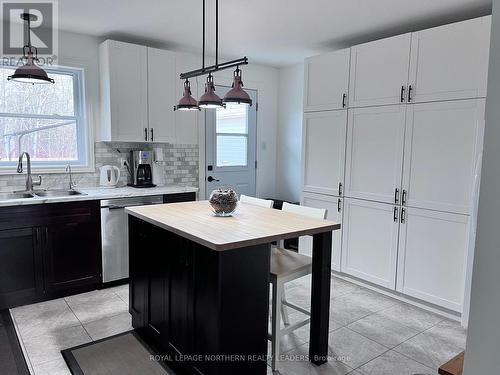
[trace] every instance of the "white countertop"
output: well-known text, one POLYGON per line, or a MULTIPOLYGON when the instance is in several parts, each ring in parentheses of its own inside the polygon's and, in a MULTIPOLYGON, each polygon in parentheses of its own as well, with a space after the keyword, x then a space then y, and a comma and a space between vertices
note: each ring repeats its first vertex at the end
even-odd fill
POLYGON ((76 188, 76 190, 85 194, 80 195, 59 197, 40 197, 16 199, 4 200, 0 200, 0 207, 37 204, 68 202, 94 200, 100 200, 116 198, 136 197, 158 195, 171 194, 187 192, 198 192, 198 188, 194 187, 170 185, 168 186, 149 188, 136 188, 127 186, 114 188, 103 188, 99 187, 87 188, 76 188))

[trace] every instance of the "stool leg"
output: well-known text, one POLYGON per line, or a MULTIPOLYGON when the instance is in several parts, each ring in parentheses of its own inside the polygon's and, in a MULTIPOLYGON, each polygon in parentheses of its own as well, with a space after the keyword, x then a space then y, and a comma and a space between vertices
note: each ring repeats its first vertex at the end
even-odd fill
POLYGON ((286 302, 286 297, 284 283, 278 283, 280 284, 281 300, 281 313, 283 320, 283 321, 286 326, 290 325, 289 319, 288 310, 287 306, 282 303, 285 302, 286 302))
POLYGON ((280 341, 280 320, 281 294, 281 290, 279 286, 277 281, 272 284, 273 288, 272 299, 272 325, 271 329, 272 341, 272 361, 271 366, 274 372, 276 369, 276 363, 277 359, 280 355, 280 351, 279 347, 280 341))

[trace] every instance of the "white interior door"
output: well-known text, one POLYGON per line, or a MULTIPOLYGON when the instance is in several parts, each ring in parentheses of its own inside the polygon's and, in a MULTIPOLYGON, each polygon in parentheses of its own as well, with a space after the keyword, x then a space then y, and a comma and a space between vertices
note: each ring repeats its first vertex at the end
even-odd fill
MULTIPOLYGON (((257 91, 245 89, 254 102, 252 106, 234 103, 228 103, 225 108, 206 110, 206 196, 209 197, 211 191, 219 187, 230 187, 240 194, 256 196, 256 142, 257 120, 256 111, 257 91)), ((217 86, 217 93, 221 98, 225 95, 229 88, 217 86)))
POLYGON ((465 214, 470 214, 475 171, 483 139, 485 100, 481 99, 467 100, 408 105, 404 166, 403 189, 407 191, 406 198, 406 205, 413 207, 465 214))
MULTIPOLYGON (((322 209, 327 209, 327 220, 333 221, 342 225, 343 202, 343 198, 329 196, 304 192, 302 198, 301 204, 308 207, 312 207, 322 209)), ((342 235, 342 230, 337 230, 332 232, 332 259, 331 266, 334 271, 340 272, 342 235)), ((307 255, 312 256, 312 236, 306 236, 299 239, 299 252, 307 255)))
POLYGON ((360 108, 349 110, 346 161, 346 177, 345 196, 355 198, 398 204, 398 197, 400 193, 402 174, 404 137, 405 133, 405 105, 400 105, 391 106, 360 108))
POLYGON ((302 168, 303 174, 303 190, 317 193, 340 196, 344 179, 345 159, 345 150, 347 119, 347 110, 339 110, 337 111, 331 111, 308 113, 304 114, 303 131, 302 168))
POLYGON ((395 289, 399 223, 399 207, 382 203, 345 198, 344 203, 342 250, 342 272, 390 289, 395 289))
POLYGON ((468 225, 469 216, 412 208, 405 208, 405 219, 401 226, 398 262, 398 271, 397 290, 410 296, 456 311, 461 312, 463 302, 465 279, 465 271, 464 267, 469 234, 468 225))
POLYGON ((381 105, 396 104, 405 101, 405 93, 401 89, 407 85, 408 79, 410 53, 411 33, 401 35, 355 46, 351 48, 351 61, 349 95, 349 107, 357 107, 381 105))

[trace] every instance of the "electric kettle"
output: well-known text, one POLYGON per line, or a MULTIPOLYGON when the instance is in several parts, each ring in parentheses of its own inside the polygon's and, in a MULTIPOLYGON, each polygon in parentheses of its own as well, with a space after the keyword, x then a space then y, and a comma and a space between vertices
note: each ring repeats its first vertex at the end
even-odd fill
POLYGON ((106 165, 101 167, 100 172, 100 186, 106 188, 113 188, 117 186, 120 176, 120 170, 117 166, 106 165))

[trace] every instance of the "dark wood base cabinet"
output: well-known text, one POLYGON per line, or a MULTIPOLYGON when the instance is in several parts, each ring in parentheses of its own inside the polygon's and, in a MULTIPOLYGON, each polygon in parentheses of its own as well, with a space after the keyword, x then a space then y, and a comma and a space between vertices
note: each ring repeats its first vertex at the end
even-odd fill
POLYGON ((0 309, 8 308, 95 289, 100 285, 101 255, 100 218, 100 201, 86 201, 84 202, 58 203, 18 206, 0 207, 0 309))
POLYGON ((260 245, 226 251, 214 251, 129 215, 130 253, 130 308, 133 326, 141 336, 161 353, 168 355, 170 365, 182 373, 211 375, 232 374, 267 374, 267 325, 269 302, 269 273, 270 245, 260 245))

